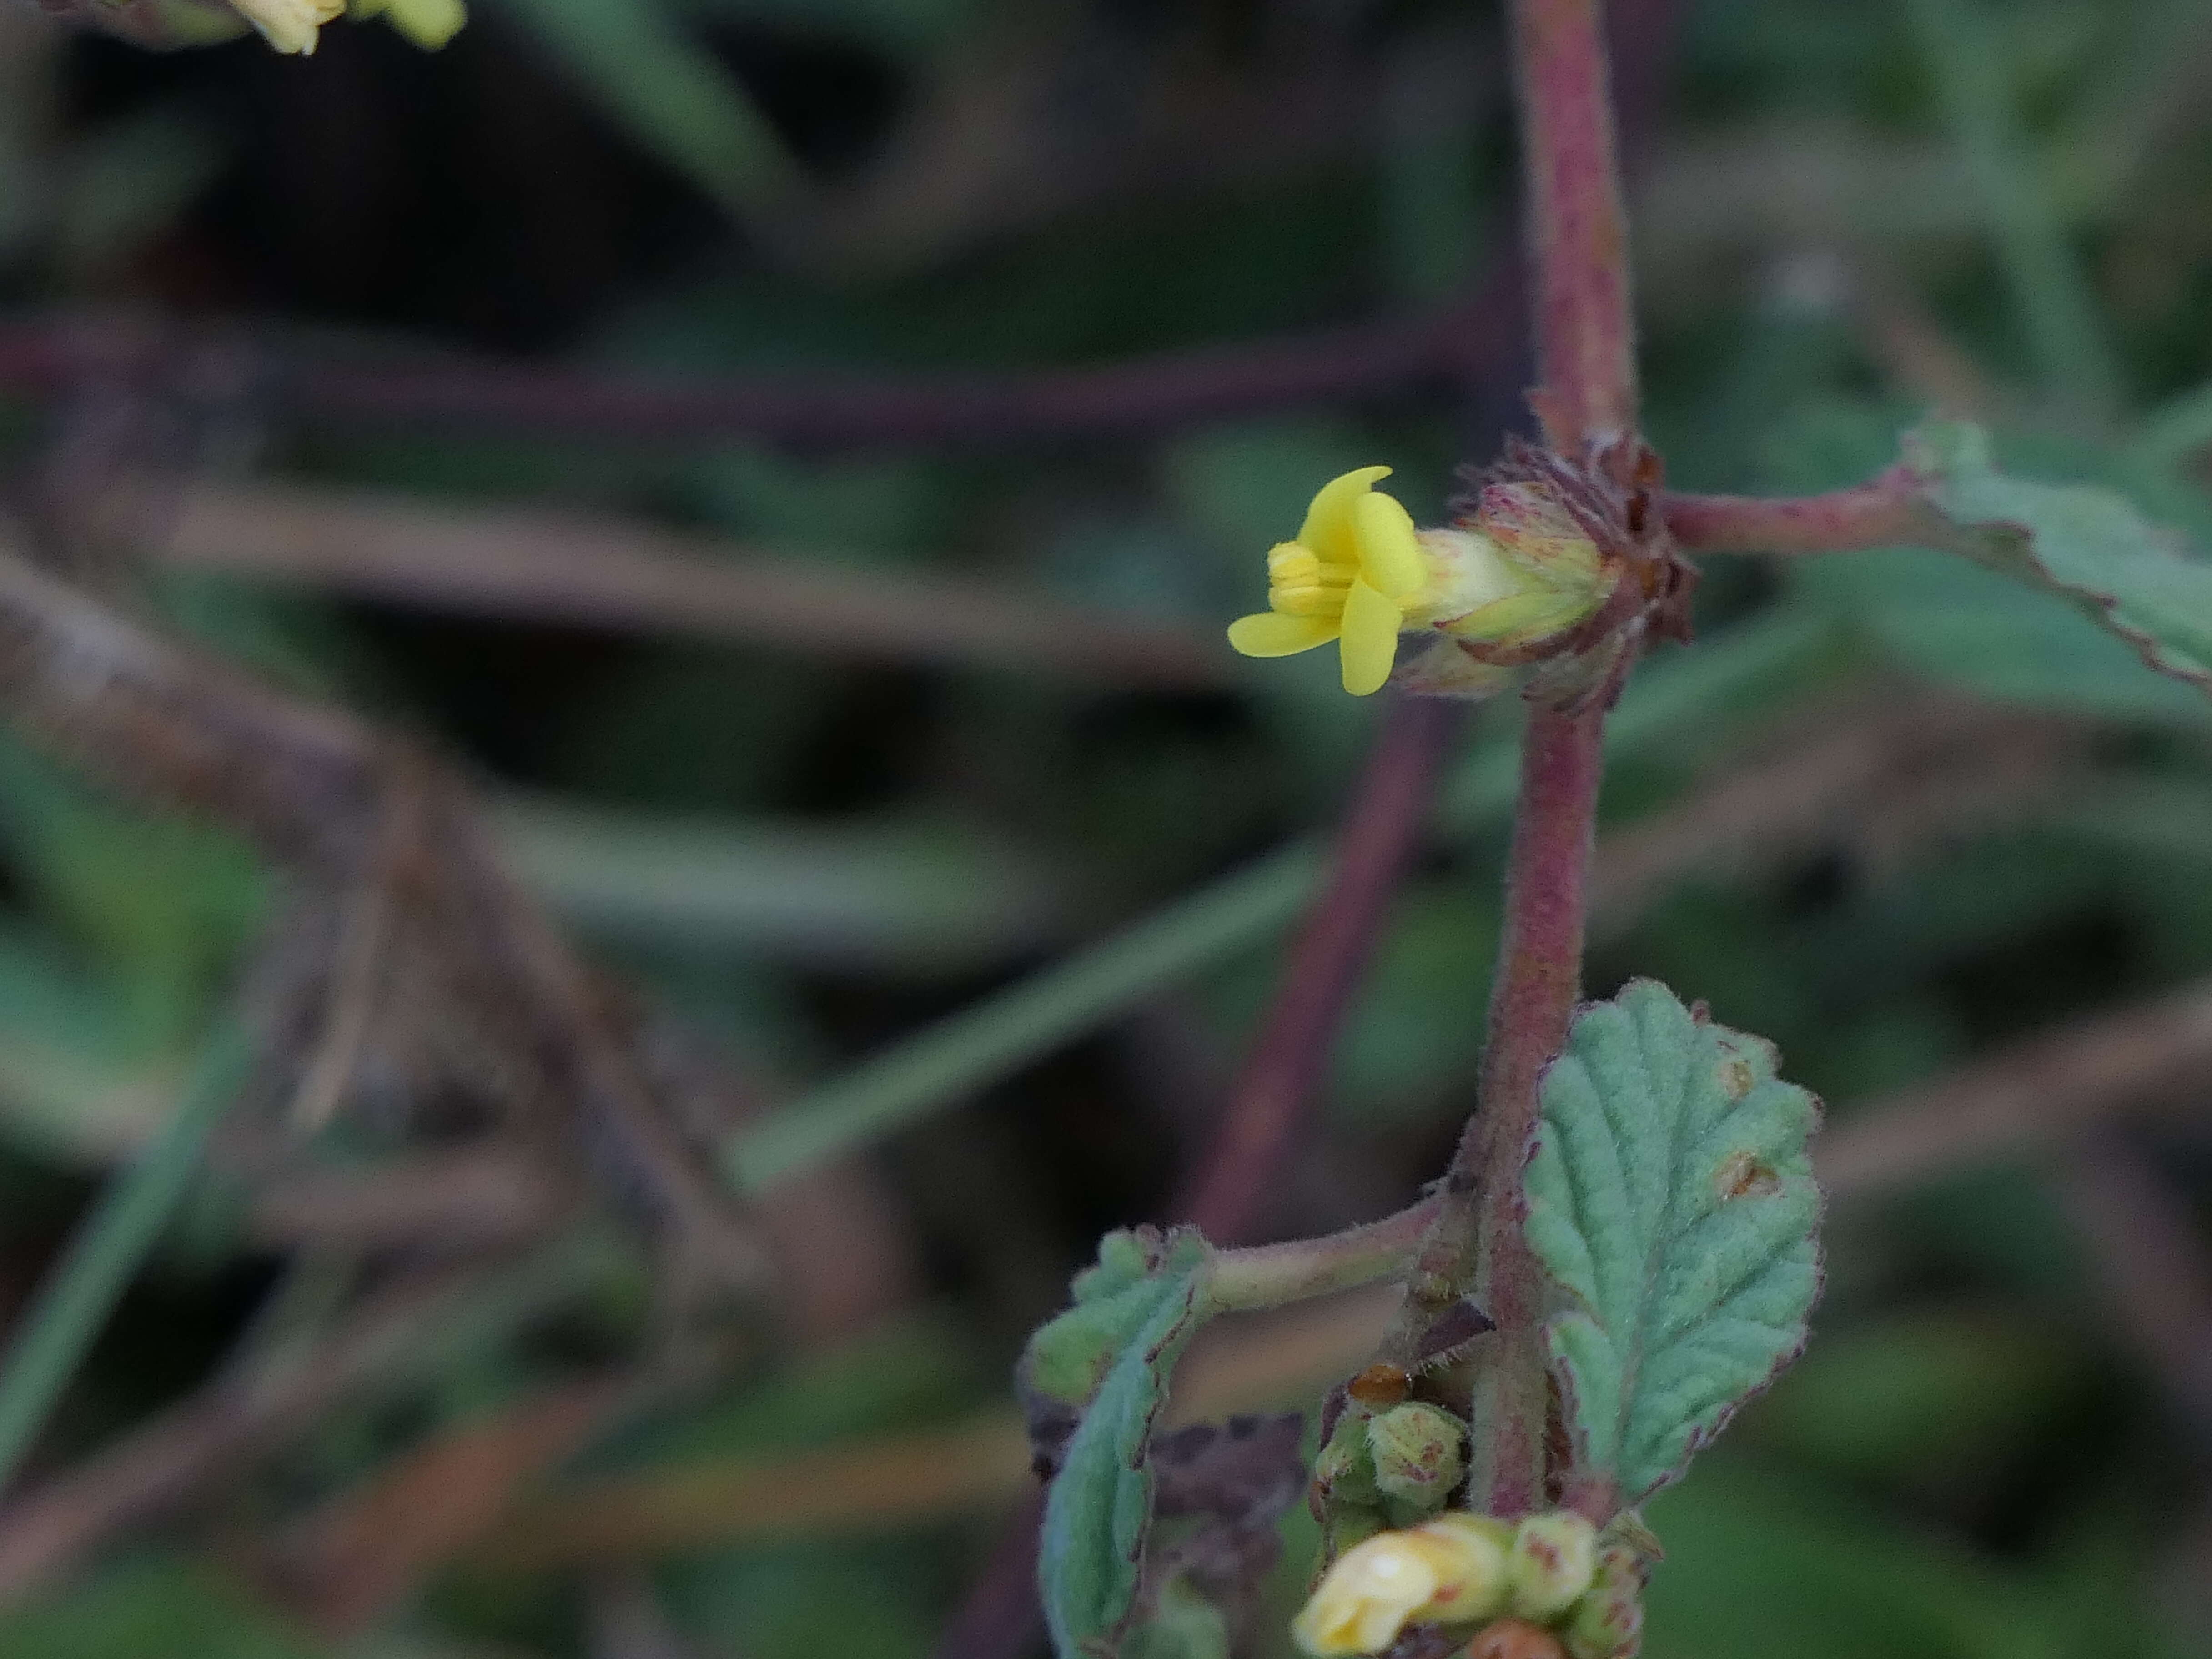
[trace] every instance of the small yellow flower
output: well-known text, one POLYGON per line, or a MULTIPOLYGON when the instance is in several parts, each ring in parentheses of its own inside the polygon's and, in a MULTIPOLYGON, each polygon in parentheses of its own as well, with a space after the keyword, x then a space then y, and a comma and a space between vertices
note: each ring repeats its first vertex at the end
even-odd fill
POLYGON ((1340 639, 1343 685, 1353 696, 1370 695, 1387 681, 1407 610, 1422 597, 1428 574, 1413 520, 1397 500, 1371 487, 1393 469, 1379 465, 1354 470, 1327 483, 1314 497, 1296 541, 1279 544, 1268 554, 1270 611, 1239 618, 1228 631, 1233 648, 1254 657, 1288 656, 1340 639))
POLYGON ((271 47, 279 52, 310 55, 315 51, 319 27, 337 18, 344 11, 344 0, 232 0, 234 9, 258 31, 271 47))
POLYGON ((1392 471, 1380 465, 1349 471, 1327 483, 1313 498, 1297 539, 1277 544, 1268 554, 1269 611, 1240 618, 1228 630, 1232 647, 1250 657, 1283 656, 1340 641, 1343 687, 1354 696, 1372 694, 1390 678, 1401 632, 1435 626, 1478 640, 1516 641, 1585 616, 1598 600, 1577 568, 1559 592, 1552 544, 1540 543, 1536 562, 1510 552, 1481 528, 1418 530, 1402 504, 1373 486, 1392 471))
POLYGON ((1510 1590, 1509 1551, 1513 1529, 1489 1517, 1454 1511, 1407 1530, 1383 1532, 1349 1549, 1332 1565, 1291 1625, 1300 1647, 1316 1659, 1345 1659, 1387 1649, 1406 1625, 1415 1622, 1473 1623, 1492 1618, 1503 1610, 1510 1590))

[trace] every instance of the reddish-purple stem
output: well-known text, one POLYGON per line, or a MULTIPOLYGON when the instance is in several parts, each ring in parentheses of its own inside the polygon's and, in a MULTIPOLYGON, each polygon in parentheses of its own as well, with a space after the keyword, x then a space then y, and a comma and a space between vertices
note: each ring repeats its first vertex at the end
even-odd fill
POLYGON ((1667 525, 1677 543, 1687 551, 1714 553, 1815 554, 1850 551, 1903 544, 1946 546, 1960 538, 1928 502, 1923 479, 1906 467, 1893 467, 1865 484, 1808 497, 1766 498, 1721 495, 1668 494, 1662 503, 1667 525))
MULTIPOLYGON (((1446 1176, 1446 1202, 1409 1287, 1407 1324, 1397 1342, 1419 1352, 1419 1328, 1460 1294, 1471 1294, 1496 1324, 1475 1375, 1474 1419, 1489 1431, 1474 1459, 1477 1498, 1490 1512, 1513 1516, 1545 1502, 1547 1382, 1541 1328, 1546 1279, 1525 1239, 1523 1174, 1537 1121, 1541 1073, 1563 1047, 1580 990, 1589 872, 1601 771, 1603 702, 1573 714, 1534 705, 1523 742, 1520 793, 1508 870, 1500 963, 1493 985, 1479 1104, 1446 1176)), ((1534 398, 1553 447, 1577 459, 1591 441, 1634 435, 1637 398, 1625 218, 1621 206, 1597 0, 1516 0, 1513 15, 1519 60, 1540 386, 1534 398)))
POLYGON ((1536 1128, 1541 1073, 1563 1047, 1578 999, 1595 811, 1602 773, 1602 710, 1595 707, 1573 714, 1541 708, 1533 710, 1523 744, 1520 793, 1508 868, 1504 921, 1480 1090, 1480 1109, 1468 1125, 1447 1177, 1447 1191, 1472 1190, 1477 1257, 1469 1285, 1464 1261, 1453 1263, 1442 1277, 1470 1293, 1496 1323, 1495 1358, 1477 1384, 1492 1432, 1486 1508, 1508 1516, 1540 1508, 1545 1495, 1546 1364, 1541 1346, 1544 1275, 1525 1238, 1522 1175, 1536 1128))
POLYGON ((1636 426, 1636 380, 1626 216, 1621 204, 1601 15, 1595 0, 1516 0, 1513 14, 1522 110, 1530 249, 1537 275, 1534 303, 1540 373, 1539 411, 1553 447, 1572 457, 1587 438, 1632 433, 1636 426))
POLYGON ((1244 1243, 1279 1180, 1305 1113, 1324 1076, 1335 1036, 1382 925, 1389 897, 1418 842, 1439 763, 1455 725, 1456 706, 1439 700, 1407 698, 1390 708, 1340 838, 1327 885, 1308 915, 1206 1158, 1187 1198, 1176 1207, 1217 1243, 1244 1243))

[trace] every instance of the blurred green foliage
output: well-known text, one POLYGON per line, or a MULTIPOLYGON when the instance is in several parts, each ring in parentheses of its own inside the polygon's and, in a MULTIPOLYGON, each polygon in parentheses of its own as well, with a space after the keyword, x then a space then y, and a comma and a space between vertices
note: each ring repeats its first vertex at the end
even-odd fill
MULTIPOLYGON (((544 355, 649 374, 1065 368, 1391 313, 1469 287, 1512 246, 1511 131, 1495 9, 1449 3, 1018 3, 1011 0, 500 0, 438 57, 341 24, 312 60, 276 60, 252 42, 156 58, 11 13, 0 24, 0 270, 16 313, 118 304, 544 355)), ((1075 983, 1082 1040, 1040 1060, 997 1008, 1069 951, 1217 884, 1335 814, 1372 723, 1318 660, 1247 665, 1218 694, 1117 692, 1037 671, 884 666, 841 654, 467 620, 168 575, 125 596, 264 672, 432 738, 492 783, 516 867, 612 964, 807 1110, 902 1066, 900 1128, 868 1153, 913 1308, 823 1352, 777 1345, 710 1395, 627 1420, 568 1474, 759 1455, 953 1422, 1006 1397, 1012 1356, 1105 1227, 1163 1212, 1267 994, 1310 863, 1138 965, 1075 983), (896 1044, 963 1007, 1008 1057, 981 1093, 896 1044)), ((1685 0, 1632 152, 1650 429, 1683 488, 1806 491, 1866 477, 1931 404, 1969 396, 2020 472, 2103 483, 2212 546, 2203 463, 2212 429, 2212 31, 2194 0, 1685 0)), ((1648 974, 1768 1038, 1844 1126, 1860 1106, 2059 1022, 2143 1000, 2212 970, 2212 708, 2059 601, 1938 555, 1902 550, 1791 565, 1710 561, 1698 647, 1652 665, 1668 702, 1615 762, 1606 830, 1624 838, 1680 820, 1737 772, 1889 706, 1999 710, 2045 737, 2015 777, 1903 781, 1723 858, 1694 847, 1600 930, 1592 991, 1648 974), (1734 647, 1759 672, 1696 678, 1734 647)), ((2206 1426, 2128 1337, 2098 1260, 2057 1200, 2063 1161, 2010 1159, 1839 1208, 1810 1354, 1650 1516, 1669 1549, 1650 1592, 1654 1659, 2170 1656, 2209 1651, 2206 1426)), ((1260 592, 1259 559, 1321 477, 1382 457, 1419 518, 1438 515, 1469 441, 1511 404, 1516 371, 1465 398, 1382 397, 1113 441, 858 454, 298 426, 246 399, 161 428, 161 463, 628 515, 858 568, 979 577, 1212 635, 1260 592)), ((105 1168, 149 1137, 289 889, 218 830, 137 815, 9 738, 0 754, 0 1285, 17 1305, 105 1168)), ((596 1634, 586 1574, 457 1566, 364 1637, 313 1636, 229 1549, 634 1328, 627 1279, 581 1324, 447 1346, 209 1501, 0 1620, 0 1655, 53 1659, 628 1655, 596 1634)), ((1436 1172, 1468 1102, 1496 917, 1510 719, 1472 726, 1433 854, 1405 887, 1275 1224, 1309 1231, 1391 1208, 1436 1172)), ((970 1504, 936 1521, 679 1551, 651 1563, 653 1591, 683 1651, 761 1659, 927 1654, 989 1548, 996 1510, 970 1504)), ((52 1475, 185 1389, 266 1305, 283 1262, 234 1202, 210 1201, 174 1223, 38 1450, 52 1475)), ((2202 1089, 2140 1136, 2206 1242, 2212 1149, 2202 1089)), ((27 501, 70 411, 22 398, 0 426, 27 501)), ((1312 1529, 1293 1515, 1278 1613, 1294 1606, 1312 1529)))

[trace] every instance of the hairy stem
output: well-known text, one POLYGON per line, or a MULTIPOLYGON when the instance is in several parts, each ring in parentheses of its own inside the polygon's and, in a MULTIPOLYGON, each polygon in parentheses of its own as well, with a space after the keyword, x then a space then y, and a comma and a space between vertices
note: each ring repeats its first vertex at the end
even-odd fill
POLYGON ((1961 539, 1928 504, 1923 480, 1907 467, 1893 467, 1862 485, 1806 497, 1768 498, 1723 495, 1667 494, 1662 503, 1668 527, 1681 548, 1692 552, 1797 555, 1852 551, 1906 544, 1948 548, 1961 539))
POLYGON ((1506 913, 1480 1084, 1480 1109, 1466 1127, 1445 1179, 1439 1208, 1409 1281, 1407 1314, 1389 1357, 1403 1364, 1419 1361, 1421 1337, 1461 1296, 1471 1295, 1496 1328, 1483 1341, 1473 1419, 1490 1426, 1489 1443, 1475 1447, 1475 1492, 1489 1512, 1511 1516, 1539 1508, 1545 1496, 1546 1361, 1542 1347, 1543 1274, 1524 1237, 1522 1176, 1537 1124, 1540 1075, 1563 1046, 1579 994, 1595 806, 1602 773, 1602 712, 1595 708, 1574 714, 1540 708, 1533 713, 1522 753, 1521 793, 1507 876, 1506 913))
POLYGON ((1596 0, 1515 0, 1513 16, 1522 122, 1529 244, 1538 278, 1534 311, 1540 374, 1539 411, 1553 447, 1571 455, 1586 439, 1635 430, 1637 392, 1626 218, 1621 202, 1601 18, 1596 0))
POLYGON ((1387 1218, 1322 1237, 1222 1251, 1216 1255, 1209 1291, 1216 1305, 1229 1310, 1275 1307, 1372 1282, 1405 1267, 1425 1238, 1441 1202, 1433 1195, 1387 1218))
MULTIPOLYGON (((1479 1428, 1469 1488, 1480 1507, 1506 1516, 1529 1512, 1545 1502, 1547 1379, 1541 1332, 1546 1280, 1523 1237, 1523 1174, 1537 1121, 1541 1073, 1563 1046, 1578 996, 1606 699, 1573 713, 1535 705, 1523 741, 1520 793, 1508 870, 1500 963, 1493 984, 1479 1103, 1448 1171, 1437 1217, 1409 1279, 1406 1310, 1385 1353, 1407 1365, 1428 1358, 1430 1334, 1461 1297, 1470 1295, 1495 1327, 1477 1349, 1471 1417, 1479 1428)), ((1516 0, 1513 11, 1523 112, 1530 237, 1537 271, 1536 337, 1542 383, 1534 399, 1551 445, 1572 458, 1599 440, 1634 435, 1637 398, 1626 248, 1597 0, 1516 0)))

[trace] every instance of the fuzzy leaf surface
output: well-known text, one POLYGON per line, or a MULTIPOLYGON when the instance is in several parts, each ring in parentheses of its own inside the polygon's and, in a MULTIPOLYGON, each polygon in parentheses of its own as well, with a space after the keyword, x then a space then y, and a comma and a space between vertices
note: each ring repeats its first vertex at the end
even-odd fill
POLYGON ((1164 1235, 1141 1229, 1110 1234, 1102 1242, 1099 1261, 1074 1281, 1075 1304, 1034 1334, 1022 1365, 1022 1385, 1040 1453, 1057 1463, 1047 1496, 1039 1567, 1040 1590, 1056 1652, 1064 1659, 1080 1659, 1114 1650, 1134 1606, 1153 1507, 1152 1427, 1165 1401, 1172 1368, 1189 1339, 1212 1311, 1206 1294, 1213 1251, 1196 1231, 1182 1228, 1164 1235), (1054 1425, 1079 1413, 1063 1443, 1054 1425))
POLYGON ((1905 463, 1923 480, 1929 502, 1955 535, 1947 544, 1991 569, 2065 598, 2130 643, 2149 665, 2212 693, 2212 563, 2191 555, 2181 536, 2153 524, 2124 497, 2106 489, 2039 482, 2009 476, 1993 465, 1987 434, 1972 424, 1937 422, 1922 426, 1905 439, 1905 463))
POLYGON ((1528 1239, 1561 1292, 1546 1334, 1567 1411, 1577 1474, 1610 1481, 1630 1504, 1680 1476, 1690 1456, 1802 1349, 1821 1274, 1815 1232, 1820 1205, 1807 1147, 1820 1109, 1813 1095, 1778 1079, 1772 1045, 1698 1018, 1663 985, 1639 980, 1612 1000, 1584 1006, 1543 1084, 1541 1126, 1527 1178, 1528 1239))

